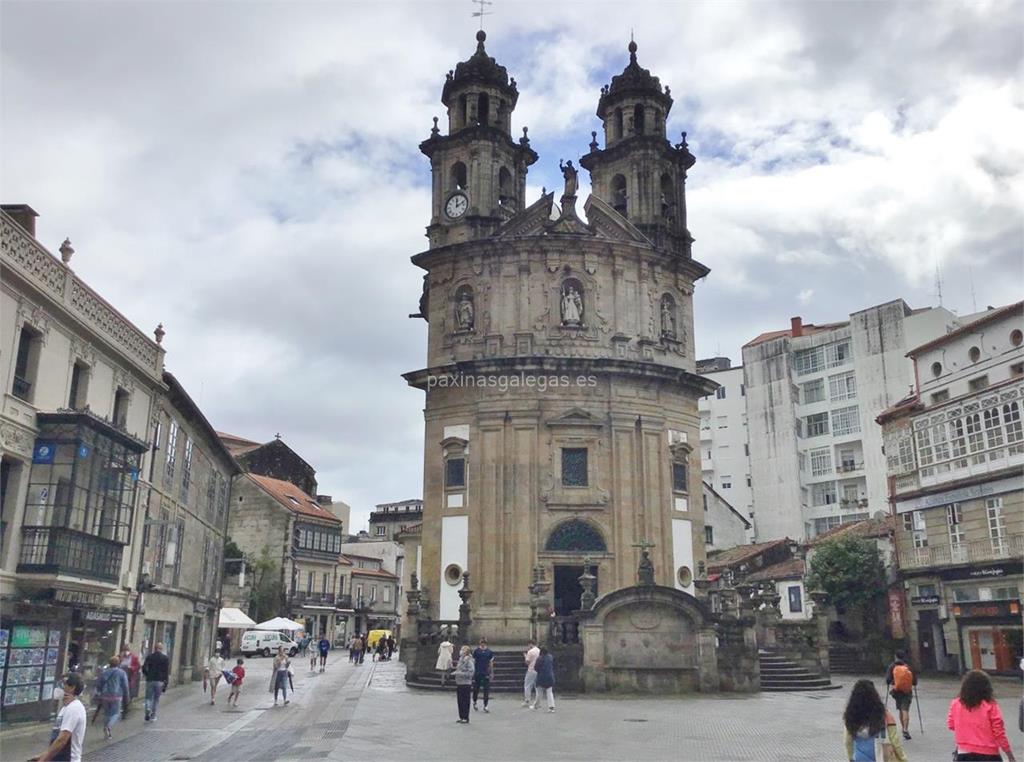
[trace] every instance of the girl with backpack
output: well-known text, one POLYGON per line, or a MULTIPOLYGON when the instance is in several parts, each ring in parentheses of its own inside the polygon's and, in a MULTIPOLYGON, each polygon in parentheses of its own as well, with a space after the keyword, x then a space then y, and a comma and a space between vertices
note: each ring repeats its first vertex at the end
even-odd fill
POLYGON ((973 760, 999 762, 1001 749, 1009 762, 1016 762, 1006 734, 1004 723, 998 703, 994 700, 991 680, 985 672, 972 669, 963 679, 958 697, 951 702, 947 719, 947 727, 955 733, 956 753, 953 759, 967 761, 973 760))
POLYGON ((882 699, 871 680, 862 679, 855 683, 843 715, 846 758, 852 762, 906 762, 907 758, 901 742, 895 719, 885 708, 882 699))

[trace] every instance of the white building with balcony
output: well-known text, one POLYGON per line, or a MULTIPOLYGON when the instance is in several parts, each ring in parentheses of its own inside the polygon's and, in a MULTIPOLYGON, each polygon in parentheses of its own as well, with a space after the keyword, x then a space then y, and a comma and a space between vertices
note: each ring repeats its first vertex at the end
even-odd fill
POLYGON ((877 417, 883 429, 892 506, 895 512, 898 560, 904 585, 907 632, 914 660, 921 668, 956 671, 978 669, 1015 675, 1022 650, 1021 603, 1024 581, 1024 430, 1021 419, 1024 397, 1024 301, 995 310, 909 352, 915 366, 917 382, 912 394, 877 417))
POLYGON ((702 480, 745 517, 750 525, 746 531, 748 543, 755 541, 757 533, 750 462, 750 451, 743 367, 731 367, 729 358, 718 357, 697 361, 697 372, 720 384, 714 393, 700 399, 698 403, 700 418, 700 440, 702 480))
POLYGON ((66 240, 57 257, 35 239, 35 212, 27 205, 4 205, 0 211, 0 381, 3 385, 0 412, 0 612, 6 637, 0 647, 6 669, 1 671, 2 721, 47 717, 53 708, 50 699, 56 678, 74 667, 88 677, 119 648, 137 597, 142 514, 138 506, 156 401, 163 392, 163 349, 84 283, 69 266, 74 250, 66 240))
POLYGON ((804 324, 799 317, 793 318, 789 329, 760 334, 742 349, 752 496, 757 540, 762 541, 780 537, 809 538, 847 522, 861 520, 887 508, 887 485, 880 429, 874 425, 875 416, 905 396, 915 377, 905 352, 958 326, 957 317, 941 307, 913 310, 903 300, 897 300, 853 313, 844 321, 822 325, 804 324))

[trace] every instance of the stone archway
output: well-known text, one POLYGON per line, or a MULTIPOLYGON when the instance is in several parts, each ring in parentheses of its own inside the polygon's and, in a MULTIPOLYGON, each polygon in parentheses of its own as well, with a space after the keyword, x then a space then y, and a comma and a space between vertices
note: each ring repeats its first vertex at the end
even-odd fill
POLYGON ((618 590, 599 599, 582 623, 583 665, 581 676, 586 690, 652 693, 714 691, 719 688, 715 636, 709 612, 704 604, 686 592, 662 586, 635 586, 618 590))

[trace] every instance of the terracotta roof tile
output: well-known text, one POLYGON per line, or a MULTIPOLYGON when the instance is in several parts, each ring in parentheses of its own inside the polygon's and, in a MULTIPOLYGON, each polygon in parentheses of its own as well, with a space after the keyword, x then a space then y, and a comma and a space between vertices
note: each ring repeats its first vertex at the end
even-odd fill
POLYGON ((708 569, 720 569, 731 566, 758 555, 771 548, 792 542, 788 537, 776 540, 734 547, 715 553, 708 557, 708 569))
POLYGON ((397 580, 397 578, 394 574, 381 570, 374 570, 355 568, 351 571, 353 575, 369 576, 374 577, 385 578, 393 580, 397 580))
MULTIPOLYGON (((743 348, 750 347, 771 340, 783 337, 792 337, 792 333, 791 329, 786 329, 782 330, 764 332, 742 346, 743 348)), ((806 336, 825 331, 832 330, 848 325, 850 321, 842 321, 840 322, 817 325, 808 323, 802 325, 802 331, 801 336, 806 336)))
POLYGON ((883 516, 885 517, 874 518, 843 524, 817 536, 807 543, 810 546, 816 546, 840 538, 869 538, 886 537, 893 531, 894 525, 892 516, 883 516))
POLYGON ((312 517, 332 523, 340 524, 341 520, 318 504, 316 500, 289 482, 284 481, 256 474, 249 473, 245 475, 254 482, 265 492, 286 508, 294 513, 312 517))
POLYGON ((744 581, 751 582, 765 581, 774 579, 779 580, 797 578, 802 578, 805 570, 805 565, 803 559, 799 558, 792 558, 764 568, 746 577, 744 581))
POLYGON ((993 310, 973 321, 962 325, 954 330, 917 347, 907 352, 907 357, 915 357, 924 351, 941 345, 951 339, 974 330, 988 323, 1013 314, 1024 314, 1024 301, 1019 301, 993 310))

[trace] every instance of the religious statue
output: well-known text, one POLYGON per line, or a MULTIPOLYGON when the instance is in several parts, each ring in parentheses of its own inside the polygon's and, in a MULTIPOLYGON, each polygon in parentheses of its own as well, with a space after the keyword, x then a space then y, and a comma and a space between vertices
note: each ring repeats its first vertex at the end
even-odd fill
POLYGON ((582 324, 583 316, 583 304, 581 296, 575 286, 570 284, 565 287, 562 294, 561 303, 561 308, 562 324, 566 326, 578 326, 582 324))
POLYGON ((661 331, 662 335, 670 338, 675 336, 675 318, 669 298, 664 298, 661 303, 661 331))
POLYGON ((641 559, 638 569, 638 584, 644 586, 651 586, 655 585, 654 571, 654 567, 653 563, 650 559, 648 549, 645 547, 641 549, 641 559))
POLYGON ((565 181, 564 197, 575 197, 578 187, 578 171, 573 165, 571 160, 564 163, 560 159, 559 167, 563 174, 565 181))
POLYGON ((472 298, 469 293, 464 291, 456 308, 456 319, 459 331, 469 331, 473 329, 474 325, 475 313, 472 298))

